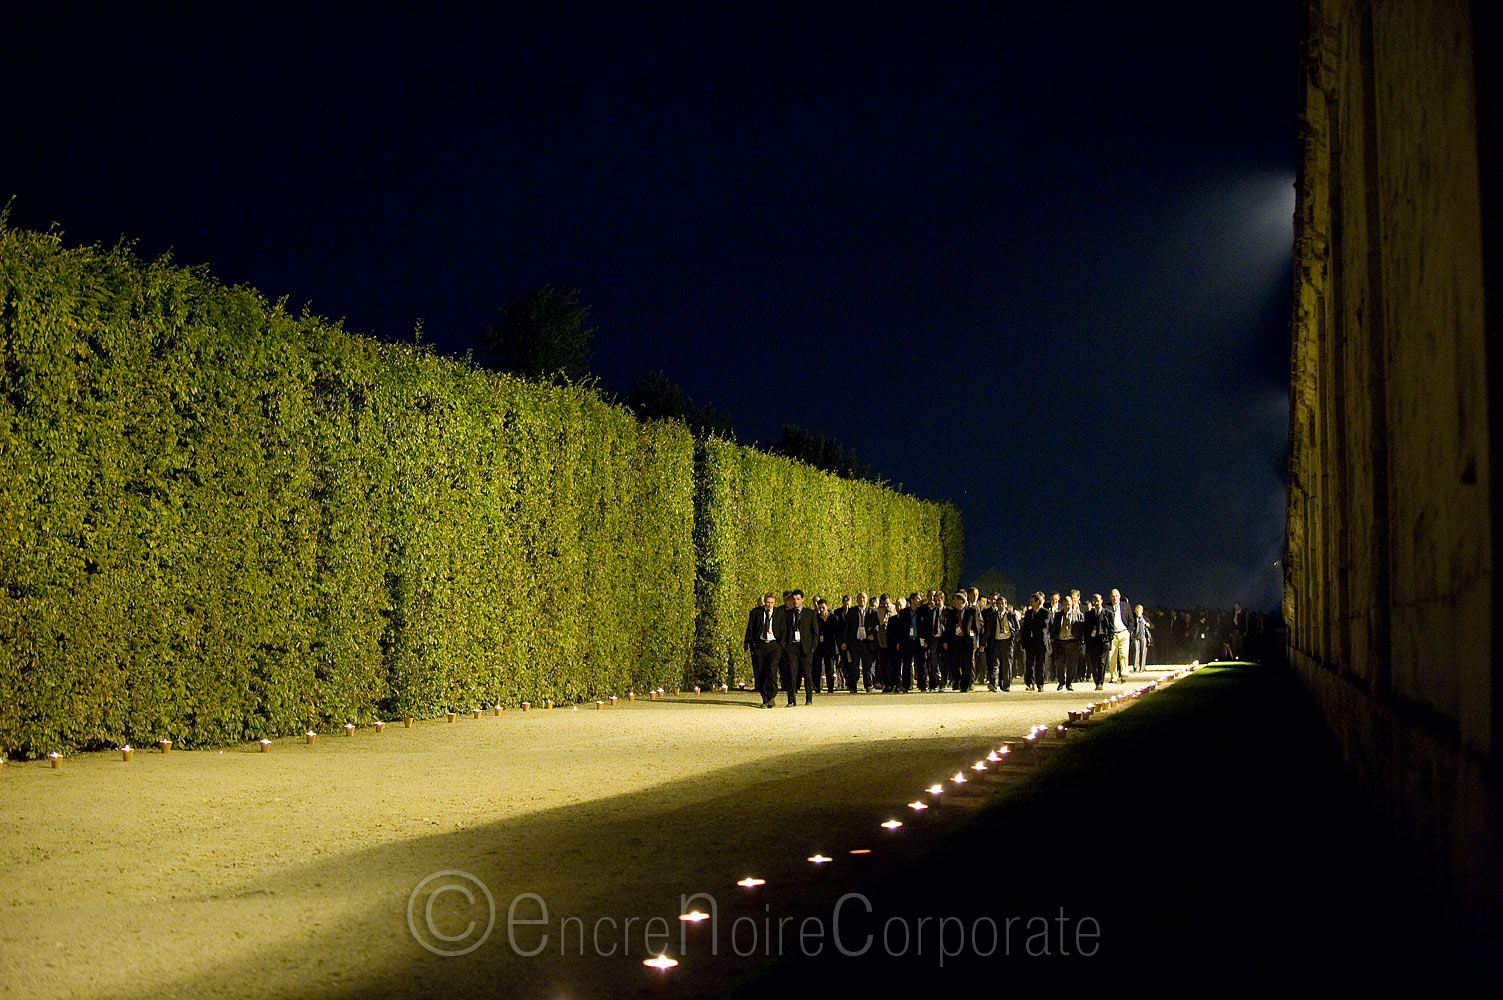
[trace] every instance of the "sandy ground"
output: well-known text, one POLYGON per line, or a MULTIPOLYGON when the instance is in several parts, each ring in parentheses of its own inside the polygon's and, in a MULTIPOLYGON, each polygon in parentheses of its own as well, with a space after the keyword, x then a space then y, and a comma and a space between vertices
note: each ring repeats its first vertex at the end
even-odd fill
POLYGON ((0 773, 0 994, 36 997, 612 996, 652 991, 701 996, 741 977, 769 952, 779 918, 793 919, 842 886, 851 888, 1009 784, 1022 764, 991 773, 922 815, 904 805, 1000 743, 1091 701, 1091 691, 1028 693, 1015 686, 1011 693, 819 696, 812 705, 757 711, 753 695, 708 695, 490 715, 320 735, 314 746, 292 738, 213 751, 77 754, 54 770, 48 762, 8 762, 0 773), (697 892, 716 920, 684 931, 680 897, 697 892), (642 968, 642 958, 663 949, 684 963, 667 975, 642 968), (748 874, 768 880, 750 891, 735 884, 748 874), (825 867, 804 860, 818 851, 836 860, 825 867), (878 826, 891 817, 906 823, 894 832, 878 826))

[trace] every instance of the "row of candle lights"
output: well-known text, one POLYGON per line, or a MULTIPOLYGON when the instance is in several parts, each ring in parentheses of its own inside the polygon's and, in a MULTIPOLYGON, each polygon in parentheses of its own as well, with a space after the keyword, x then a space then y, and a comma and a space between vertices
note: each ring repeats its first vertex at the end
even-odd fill
MULTIPOLYGON (((1019 742, 1005 741, 971 766, 971 770, 978 773, 988 770, 988 766, 1004 764, 1017 746, 1020 750, 1037 744, 1051 731, 1058 738, 1065 738, 1069 731, 1066 724, 1038 723, 1019 742)), ((1173 681, 1196 669, 1198 662, 1165 675, 1154 681, 1069 714, 1071 723, 1083 722, 1094 712, 1102 712, 1131 700, 1173 681)), ((679 961, 664 954, 643 960, 644 966, 662 971, 679 966, 679 961)), ((749 876, 735 883, 748 891, 766 885, 766 879, 749 876)), ((697 923, 710 918, 708 914, 695 910, 678 916, 680 921, 697 923)), ((947 791, 944 782, 937 782, 924 790, 936 800, 947 791)), ((821 853, 806 858, 808 863, 820 866, 831 863, 834 859, 821 853)), ((920 798, 906 805, 917 815, 931 807, 920 798)), ((905 825, 897 819, 890 819, 878 825, 891 833, 905 825)), ((963 770, 959 770, 947 780, 958 786, 969 782, 963 770)), ((851 855, 864 855, 872 853, 870 848, 851 849, 851 855)))

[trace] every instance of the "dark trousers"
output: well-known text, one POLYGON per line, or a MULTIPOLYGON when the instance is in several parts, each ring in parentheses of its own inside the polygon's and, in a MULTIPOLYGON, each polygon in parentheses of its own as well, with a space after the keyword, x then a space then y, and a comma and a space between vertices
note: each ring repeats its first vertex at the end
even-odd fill
POLYGON ((754 641, 751 652, 754 672, 754 686, 765 704, 773 700, 777 692, 779 667, 782 657, 782 650, 778 642, 754 641))
POLYGON ((924 651, 925 668, 928 680, 928 691, 939 691, 943 686, 943 651, 940 647, 940 642, 939 638, 929 639, 929 644, 924 651))
POLYGON ((898 672, 898 657, 896 648, 892 645, 885 647, 878 645, 877 652, 878 675, 885 691, 895 690, 899 687, 898 672))
POLYGON ((975 640, 969 637, 952 637, 947 640, 952 683, 958 691, 967 691, 970 687, 975 654, 975 640))
POLYGON ((1097 685, 1104 684, 1106 659, 1110 641, 1089 641, 1086 646, 1086 652, 1087 668, 1092 678, 1097 685))
POLYGON ((839 657, 838 649, 822 645, 816 649, 813 658, 813 666, 816 688, 819 684, 820 679, 824 678, 826 692, 833 693, 836 681, 836 667, 839 657))
POLYGON ((987 645, 987 677, 989 686, 998 686, 1005 691, 1009 689, 1013 667, 1014 641, 1010 639, 994 639, 987 645))
POLYGON ((876 645, 874 639, 848 641, 847 689, 852 693, 856 692, 858 675, 864 690, 871 691, 874 679, 873 675, 876 659, 876 645))
POLYGON ((800 687, 804 689, 806 701, 812 701, 812 695, 818 684, 813 669, 813 653, 805 654, 800 646, 790 646, 785 649, 782 660, 784 685, 788 698, 788 704, 795 704, 800 687))
POLYGON ((907 692, 912 689, 915 678, 915 663, 922 654, 922 649, 914 642, 904 639, 899 645, 896 652, 897 664, 897 684, 900 690, 907 692))
POLYGON ((1043 681, 1043 670, 1046 651, 1043 645, 1025 647, 1025 667, 1024 674, 1026 686, 1041 688, 1043 681))
POLYGON ((1055 680, 1058 685, 1072 685, 1074 680, 1079 678, 1082 644, 1080 640, 1065 640, 1055 639, 1053 646, 1054 652, 1055 680))

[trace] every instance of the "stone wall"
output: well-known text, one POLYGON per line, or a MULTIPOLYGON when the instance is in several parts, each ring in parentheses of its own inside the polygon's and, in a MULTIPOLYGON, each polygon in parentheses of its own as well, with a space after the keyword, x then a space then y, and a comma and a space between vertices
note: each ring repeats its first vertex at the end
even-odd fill
POLYGON ((1484 180, 1479 168, 1478 91, 1471 6, 1461 0, 1310 0, 1301 85, 1303 90, 1295 228, 1296 264, 1284 605, 1291 661, 1317 699, 1361 782, 1427 859, 1435 882, 1459 905, 1461 918, 1503 926, 1503 872, 1495 741, 1497 718, 1493 617, 1492 424, 1485 301, 1484 180))

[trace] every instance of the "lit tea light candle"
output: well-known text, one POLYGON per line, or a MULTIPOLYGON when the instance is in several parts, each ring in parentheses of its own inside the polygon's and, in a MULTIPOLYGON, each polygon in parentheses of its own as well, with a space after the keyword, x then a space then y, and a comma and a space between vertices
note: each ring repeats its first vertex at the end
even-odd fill
POLYGON ((259 741, 262 753, 268 753, 271 743, 269 739, 263 738, 259 741))
POLYGON ((545 699, 544 706, 545 704, 545 709, 550 710, 553 708, 554 703, 552 699, 545 699))
POLYGON ((821 854, 817 854, 806 859, 813 864, 822 864, 830 862, 832 859, 821 854))
POLYGON ((602 710, 604 706, 604 702, 598 699, 595 703, 596 710, 602 710))
POLYGON ((698 923, 710 918, 710 915, 696 909, 687 913, 681 914, 677 917, 681 922, 698 923))
POLYGON ((344 727, 346 737, 352 736, 355 729, 355 725, 351 723, 347 723, 344 727))
POLYGON ((928 808, 927 804, 921 801, 915 801, 907 804, 909 808, 913 809, 915 811, 922 811, 928 808))
POLYGON ((700 687, 696 685, 693 689, 694 693, 697 695, 701 693, 700 687))
POLYGON ((972 765, 972 769, 978 772, 986 770, 986 763, 983 761, 979 761, 972 765))
POLYGON ((879 825, 891 831, 901 827, 903 823, 895 819, 890 819, 879 825))
POLYGON ((1004 745, 997 751, 999 758, 1010 753, 1012 748, 1010 744, 1008 745, 1004 745))
POLYGON ((723 693, 728 693, 730 687, 725 683, 720 684, 720 691, 723 693))
POLYGON ((493 713, 495 717, 501 716, 503 712, 503 707, 500 703, 496 703, 493 707, 493 713))
POLYGON ((62 765, 62 756, 57 752, 52 752, 49 755, 53 769, 60 769, 62 765))
POLYGON ((315 743, 317 736, 316 732, 310 730, 305 733, 306 742, 309 746, 315 743))
POLYGON ((644 966, 655 968, 662 971, 675 967, 680 963, 676 960, 661 954, 657 956, 643 961, 644 966))
POLYGON ((577 705, 573 705, 575 706, 571 706, 571 711, 575 711, 576 712, 579 710, 577 705))
POLYGON ((617 696, 612 695, 609 699, 609 703, 613 706, 615 706, 617 702, 617 696))
POLYGON ((169 739, 164 739, 157 742, 163 754, 169 753, 172 746, 172 741, 169 739))
POLYGON ((855 855, 864 855, 872 853, 871 849, 851 849, 848 854, 855 855))
POLYGON ((521 705, 522 711, 526 712, 530 710, 530 702, 526 702, 524 701, 521 705))
POLYGON ((950 780, 954 783, 959 784, 966 783, 967 779, 962 772, 957 772, 950 780))
POLYGON ((635 697, 634 692, 629 692, 627 697, 629 701, 634 701, 635 697))
POLYGON ((478 720, 481 716, 483 710, 479 708, 472 708, 473 718, 478 720))
POLYGON ((126 744, 120 748, 123 761, 128 762, 132 759, 133 748, 126 744))
POLYGON ((986 760, 990 762, 997 762, 1001 759, 998 753, 994 750, 989 753, 986 760))
POLYGON ((935 784, 930 786, 927 790, 931 795, 939 795, 943 793, 945 787, 941 784, 935 784))
POLYGON ((753 877, 747 877, 737 881, 737 885, 748 889, 764 885, 766 880, 753 877))
POLYGON ((380 720, 374 721, 374 727, 377 734, 381 734, 384 730, 385 722, 380 720))

